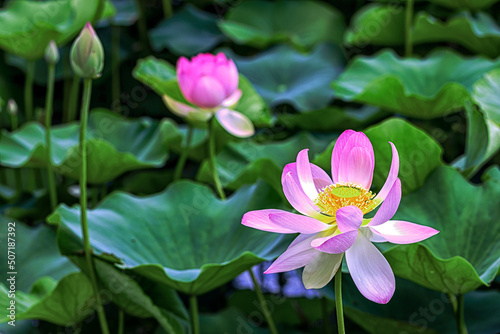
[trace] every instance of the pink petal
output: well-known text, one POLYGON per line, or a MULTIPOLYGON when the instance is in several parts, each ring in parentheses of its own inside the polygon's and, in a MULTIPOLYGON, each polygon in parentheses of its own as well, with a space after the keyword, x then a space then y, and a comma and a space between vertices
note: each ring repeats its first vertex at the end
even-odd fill
POLYGON ((175 100, 166 95, 163 95, 162 98, 166 106, 174 113, 181 117, 201 121, 205 121, 209 119, 212 115, 212 113, 202 110, 193 108, 190 106, 175 100))
POLYGON ((392 150, 392 161, 389 173, 387 178, 382 188, 375 198, 376 201, 378 199, 382 201, 385 199, 392 187, 397 178, 399 169, 399 156, 397 150, 395 146, 392 142, 389 142, 391 146, 392 150))
POLYGON ((213 69, 212 74, 223 86, 225 91, 226 96, 232 95, 238 87, 239 82, 239 78, 238 71, 235 64, 232 60, 227 60, 224 54, 220 53, 215 57, 221 57, 216 63, 213 69))
POLYGON ((318 289, 322 288, 328 284, 332 279, 341 265, 342 261, 343 254, 333 254, 321 253, 312 260, 312 261, 307 264, 304 269, 302 274, 302 278, 304 285, 306 289, 318 289))
POLYGON ((188 101, 200 107, 205 108, 214 108, 220 106, 223 101, 226 97, 225 93, 224 88, 219 81, 212 77, 208 76, 201 76, 193 85, 191 89, 189 97, 185 96, 188 101))
POLYGON ((268 218, 270 214, 287 212, 286 211, 274 209, 266 209, 264 210, 258 210, 252 211, 245 213, 242 219, 242 224, 246 226, 260 230, 271 232, 288 234, 291 233, 296 233, 295 231, 273 222, 268 218))
POLYGON ((219 122, 228 132, 237 137, 244 138, 252 136, 255 132, 253 124, 249 118, 242 114, 238 112, 228 109, 224 108, 216 111, 216 117, 219 122))
POLYGON ((408 222, 404 221, 388 221, 383 224, 375 226, 370 226, 370 228, 374 234, 378 234, 388 241, 397 244, 408 244, 418 242, 426 239, 440 232, 435 229, 430 227, 408 222))
POLYGON ((315 236, 300 234, 288 248, 285 252, 278 257, 265 272, 266 274, 289 271, 302 267, 312 261, 321 254, 321 253, 310 246, 311 239, 315 236))
POLYGON ((382 224, 386 222, 392 218, 396 212, 399 206, 401 198, 401 183, 398 177, 392 187, 389 193, 384 201, 373 218, 367 226, 376 226, 382 224))
MULTIPOLYGON (((322 191, 326 187, 334 183, 326 172, 318 166, 311 163, 310 166, 311 172, 315 186, 318 192, 322 191)), ((290 163, 285 166, 282 175, 282 184, 284 181, 284 177, 288 172, 292 172, 292 177, 293 175, 295 181, 300 184, 297 175, 297 163, 290 163)), ((316 198, 312 199, 313 200, 316 198)))
POLYGON ((395 289, 395 279, 391 268, 388 262, 376 247, 360 232, 353 246, 346 251, 346 259, 349 271, 357 287, 361 294, 371 301, 382 304, 386 304, 393 296, 395 289))
POLYGON ((222 106, 227 107, 231 107, 235 105, 238 102, 242 95, 242 91, 239 89, 238 89, 234 91, 234 93, 227 98, 222 102, 222 106))
POLYGON ((335 143, 334 148, 332 152, 331 163, 331 167, 332 177, 334 184, 339 182, 338 178, 338 174, 340 163, 342 160, 342 153, 346 144, 351 136, 356 133, 354 130, 346 130, 340 135, 335 143))
POLYGON ((349 206, 340 208, 336 212, 336 219, 339 230, 343 233, 351 231, 356 230, 360 227, 363 221, 363 213, 358 207, 354 206, 349 206))
POLYGON ((307 234, 318 233, 330 227, 326 224, 316 219, 305 216, 287 212, 281 212, 277 213, 269 213, 269 220, 273 223, 286 229, 292 230, 299 233, 307 234))
POLYGON ((325 241, 321 239, 318 243, 316 239, 311 242, 311 246, 320 251, 327 253, 334 254, 338 254, 346 252, 355 242, 358 235, 358 230, 354 230, 348 232, 339 234, 329 238, 325 241), (321 244, 317 245, 320 241, 321 244))
POLYGON ((308 157, 308 149, 304 149, 299 152, 297 156, 296 164, 297 172, 298 179, 304 193, 312 200, 316 199, 318 193, 315 185, 313 181, 312 173, 308 157))
MULTIPOLYGON (((343 157, 340 162, 338 176, 339 182, 346 182, 356 184, 361 186, 365 189, 370 189, 373 177, 374 163, 375 165, 374 158, 373 149, 364 147, 353 147, 347 152, 349 143, 348 142, 343 152, 343 157)), ((358 137, 358 134, 351 136, 350 142, 354 140, 358 137)))
POLYGON ((181 91, 185 98, 189 101, 191 100, 191 91, 194 81, 193 75, 191 75, 191 64, 188 59, 184 57, 180 57, 177 63, 177 76, 179 87, 181 91))
POLYGON ((283 189, 285 196, 291 205, 299 212, 305 215, 315 218, 321 216, 317 208, 310 198, 305 194, 300 186, 294 179, 292 172, 288 172, 283 179, 283 189))

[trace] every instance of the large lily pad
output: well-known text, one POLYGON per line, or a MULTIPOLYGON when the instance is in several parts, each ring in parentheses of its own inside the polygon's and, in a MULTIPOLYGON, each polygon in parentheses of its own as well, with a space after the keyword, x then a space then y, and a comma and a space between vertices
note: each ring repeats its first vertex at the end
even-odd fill
POLYGON ((318 43, 326 42, 341 43, 345 26, 342 14, 327 4, 314 1, 283 1, 271 2, 258 0, 244 2, 234 7, 227 13, 225 20, 220 23, 220 28, 226 35, 237 43, 262 48, 274 43, 287 42, 302 50, 311 48, 318 43))
MULTIPOLYGON (((135 78, 154 89, 159 96, 167 95, 179 102, 192 106, 184 97, 181 92, 176 78, 175 69, 172 65, 165 61, 153 57, 149 57, 144 59, 139 60, 133 72, 135 78)), ((239 83, 239 88, 243 94, 238 102, 233 108, 249 117, 255 125, 262 127, 268 126, 272 124, 272 118, 268 107, 249 81, 245 77, 240 74, 239 83)))
MULTIPOLYGON (((119 267, 132 269, 135 273, 167 285, 187 294, 201 294, 220 286, 257 263, 274 258, 283 250, 289 240, 281 235, 273 234, 247 228, 241 225, 241 218, 246 211, 279 206, 280 198, 270 187, 263 183, 241 189, 225 201, 218 200, 211 190, 205 186, 187 181, 182 181, 174 184, 161 193, 153 196, 142 198, 119 192, 112 194, 94 209, 88 211, 88 216, 91 242, 96 254, 108 259, 113 259, 118 262, 119 267)), ((74 254, 81 251, 81 230, 79 222, 79 207, 69 207, 62 205, 48 218, 49 222, 59 225, 58 243, 63 254, 74 254)))
POLYGON ((385 255, 396 274, 429 288, 447 293, 462 294, 474 290, 480 286, 489 284, 496 276, 500 267, 500 225, 497 220, 500 213, 498 202, 500 195, 500 172, 497 168, 490 170, 487 181, 480 186, 474 186, 468 183, 457 171, 450 167, 440 167, 430 177, 422 188, 403 198, 395 219, 405 220, 433 227, 439 230, 439 234, 420 243, 408 245, 398 245, 386 251, 385 255))
POLYGON ((152 45, 156 52, 166 48, 176 54, 186 56, 191 56, 201 52, 210 50, 218 44, 226 39, 217 26, 218 16, 200 10, 193 6, 188 5, 183 9, 176 13, 170 18, 163 21, 155 28, 150 31, 150 37, 152 45))
POLYGON ((500 69, 495 69, 489 72, 482 78, 475 83, 473 89, 473 100, 480 105, 482 111, 486 114, 487 118, 500 125, 500 69))
MULTIPOLYGON (((281 180, 281 174, 284 166, 290 162, 294 162, 299 151, 305 148, 309 148, 311 157, 320 152, 325 148, 329 140, 319 140, 306 133, 302 133, 285 141, 263 144, 259 144, 248 141, 237 143, 228 143, 220 152, 216 157, 216 166, 223 186, 232 189, 237 189, 244 184, 250 184, 256 182, 259 178, 267 181, 277 192, 282 193, 281 180)), ((208 161, 204 161, 198 172, 197 179, 204 182, 213 182, 210 165, 208 161)))
POLYGON ((310 54, 301 54, 286 46, 279 46, 251 58, 243 58, 226 51, 229 56, 234 59, 240 72, 247 77, 267 103, 273 106, 283 103, 291 103, 298 111, 320 109, 326 107, 333 97, 333 92, 328 88, 329 83, 337 77, 344 67, 345 61, 344 55, 339 47, 324 44, 317 46, 310 54))
MULTIPOLYGON (((163 136, 159 123, 148 118, 143 118, 133 121, 125 119, 121 116, 103 109, 97 109, 90 112, 87 139, 88 155, 87 159, 88 167, 88 183, 102 183, 111 180, 128 171, 161 166, 166 161, 168 154, 164 146, 163 136)), ((0 164, 9 167, 45 167, 47 164, 45 152, 45 129, 38 123, 28 123, 16 132, 10 133, 4 133, 0 141, 0 164)), ((78 151, 79 125, 73 123, 54 127, 51 133, 52 139, 52 162, 57 173, 73 178, 79 179, 81 161, 78 151)))
POLYGON ((476 53, 483 54, 492 57, 497 57, 500 51, 500 28, 493 19, 492 17, 485 13, 478 13, 473 15, 468 12, 462 12, 443 22, 427 13, 419 13, 415 20, 415 25, 412 37, 414 43, 441 42, 450 42, 459 44, 476 53))
POLYGON ((482 77, 485 73, 499 65, 500 61, 492 61, 479 57, 464 58, 449 50, 438 50, 425 59, 403 59, 397 56, 391 51, 384 51, 372 57, 358 57, 333 84, 336 96, 346 101, 354 101, 373 105, 416 118, 429 119, 442 116, 461 108, 465 100, 470 97, 470 92, 475 81, 482 77))
POLYGON ((73 38, 83 27, 87 22, 92 21, 98 9, 100 0, 70 0, 68 1, 48 1, 44 2, 34 1, 13 1, 9 3, 6 9, 0 12, 0 20, 2 23, 0 30, 0 47, 9 52, 27 59, 34 60, 42 57, 47 46, 52 39, 59 45, 64 44, 73 38))

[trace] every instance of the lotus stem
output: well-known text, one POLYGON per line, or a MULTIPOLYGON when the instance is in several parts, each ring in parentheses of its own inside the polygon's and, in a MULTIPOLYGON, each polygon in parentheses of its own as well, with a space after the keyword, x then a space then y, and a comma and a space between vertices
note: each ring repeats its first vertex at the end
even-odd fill
POLYGON ((338 333, 341 334, 345 334, 344 318, 343 314, 342 293, 341 285, 342 275, 342 266, 341 264, 335 275, 335 297, 336 309, 337 319, 338 333))
POLYGON ((124 332, 124 311, 121 307, 119 310, 118 317, 118 328, 117 333, 119 334, 123 334, 124 332))
POLYGON ((24 91, 25 112, 26 120, 30 122, 33 118, 33 84, 35 68, 35 61, 27 61, 26 74, 25 84, 24 91))
POLYGON ((191 295, 189 299, 191 317, 192 334, 200 334, 199 320, 198 307, 197 298, 195 295, 191 295))
POLYGON ((270 312, 263 295, 262 291, 254 274, 252 270, 250 268, 249 272, 254 285, 255 291, 259 300, 261 307, 263 313, 265 317, 270 330, 271 334, 278 334, 278 332, 270 312))
POLYGON ((174 175, 174 181, 175 181, 179 180, 182 176, 182 172, 184 168, 185 163, 189 155, 189 153, 191 149, 191 144, 194 130, 190 124, 188 124, 187 133, 186 143, 182 150, 181 154, 177 163, 174 175))
POLYGON ((171 0, 163 0, 163 8, 165 19, 169 19, 173 14, 173 12, 171 0))
POLYGON ((457 304, 456 319, 457 333, 460 334, 468 334, 468 331, 465 323, 464 314, 464 294, 459 294, 457 297, 457 304))
POLYGON ((58 202, 56 189, 54 172, 51 157, 51 124, 52 120, 53 98, 54 91, 55 71, 55 64, 48 64, 48 79, 46 97, 45 111, 46 143, 46 150, 47 168, 49 189, 50 203, 52 211, 56 208, 58 202))
POLYGON ((211 167, 214 182, 216 190, 220 198, 224 200, 226 197, 219 177, 216 164, 215 153, 215 126, 216 118, 212 116, 212 120, 208 122, 209 148, 209 156, 211 167))
POLYGON ((91 99, 92 79, 86 78, 84 81, 81 116, 80 124, 79 151, 81 158, 80 192, 81 224, 82 230, 84 251, 89 277, 93 287, 99 321, 101 328, 102 334, 109 334, 109 331, 101 299, 99 293, 92 256, 92 250, 90 242, 88 222, 87 219, 87 158, 86 135, 89 109, 90 99, 91 99))
POLYGON ((143 1, 137 0, 136 0, 136 4, 139 12, 139 17, 137 23, 138 24, 139 36, 143 49, 144 53, 149 53, 150 49, 148 36, 146 20, 144 7, 143 6, 143 1))
POLYGON ((412 31, 413 20, 414 0, 407 0, 406 6, 405 23, 405 56, 407 57, 411 57, 413 52, 412 31))

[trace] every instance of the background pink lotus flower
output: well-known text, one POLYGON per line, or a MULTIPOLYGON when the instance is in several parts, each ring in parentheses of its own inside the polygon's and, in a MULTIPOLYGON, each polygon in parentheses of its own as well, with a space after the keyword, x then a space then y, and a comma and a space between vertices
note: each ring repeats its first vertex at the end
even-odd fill
POLYGON ((182 56, 177 63, 177 76, 180 89, 186 100, 193 104, 196 108, 177 101, 168 96, 164 95, 163 100, 172 111, 182 117, 206 121, 214 114, 221 125, 232 134, 239 137, 247 137, 254 134, 254 128, 252 122, 244 115, 230 108, 236 104, 242 95, 242 91, 238 88, 239 78, 238 71, 233 61, 227 58, 222 52, 216 55, 208 54, 200 54, 189 60, 182 56))
POLYGON ((368 299, 378 303, 387 303, 391 298, 395 289, 395 281, 393 273, 387 261, 372 242, 388 242, 403 244, 418 242, 435 235, 438 231, 432 228, 408 222, 390 220, 396 212, 401 198, 401 184, 397 176, 399 168, 399 158, 395 146, 391 143, 393 158, 388 177, 380 192, 376 196, 370 190, 375 162, 372 145, 364 133, 347 130, 338 138, 332 153, 332 178, 320 168, 309 161, 306 149, 299 152, 296 162, 285 166, 282 176, 283 191, 291 205, 301 214, 297 214, 275 209, 253 211, 245 214, 242 220, 243 225, 266 231, 280 233, 301 233, 265 272, 272 273, 288 271, 303 267, 303 282, 306 288, 321 288, 331 280, 341 265, 344 253, 351 276, 360 292, 368 299), (364 219, 363 215, 373 210, 382 203, 373 219, 364 219))

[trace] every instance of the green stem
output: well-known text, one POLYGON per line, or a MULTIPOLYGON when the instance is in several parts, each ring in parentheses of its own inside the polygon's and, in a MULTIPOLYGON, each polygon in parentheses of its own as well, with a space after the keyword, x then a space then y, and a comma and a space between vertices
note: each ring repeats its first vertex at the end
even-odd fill
POLYGON ((79 94, 80 82, 80 77, 79 77, 75 75, 73 79, 71 88, 69 104, 68 109, 67 117, 65 121, 67 122, 71 122, 75 120, 76 118, 77 103, 79 94))
POLYGON ((138 24, 139 36, 143 49, 144 52, 149 54, 150 53, 150 49, 148 36, 146 20, 144 7, 143 6, 143 1, 137 0, 136 1, 137 7, 139 12, 139 16, 137 24, 138 24))
POLYGON ((188 124, 186 143, 186 144, 183 148, 181 154, 177 163, 174 175, 174 181, 178 180, 182 177, 182 173, 184 166, 189 154, 191 148, 191 144, 194 130, 190 124, 188 124))
POLYGON ((118 328, 117 333, 119 334, 123 334, 124 332, 124 313, 123 309, 120 308, 119 310, 118 317, 118 328))
POLYGON ((208 122, 209 142, 209 156, 211 168, 212 173, 216 190, 220 198, 224 200, 226 198, 218 173, 216 165, 215 152, 215 131, 214 131, 216 119, 215 117, 212 117, 212 120, 208 122))
POLYGON ((173 14, 173 12, 171 0, 163 0, 163 7, 164 15, 166 19, 170 18, 173 14))
POLYGON ((197 298, 195 295, 191 295, 189 299, 191 317, 192 334, 200 334, 199 322, 198 307, 197 298))
POLYGON ((35 61, 27 61, 26 73, 26 77, 24 90, 25 110, 26 121, 31 121, 33 118, 33 84, 35 68, 35 61))
POLYGON ((413 52, 412 33, 413 18, 414 0, 407 0, 406 6, 405 23, 405 53, 406 57, 411 57, 413 52))
POLYGON ((255 291, 256 293, 260 303, 262 311, 265 317, 269 327, 271 333, 274 334, 278 334, 277 330, 270 312, 268 308, 261 289, 255 276, 251 268, 248 272, 250 273, 254 285, 255 291))
POLYGON ((11 121, 11 130, 12 132, 17 130, 18 128, 18 118, 17 113, 10 115, 11 121))
POLYGON ((46 142, 46 150, 47 168, 49 188, 50 200, 51 209, 54 210, 57 205, 57 194, 56 190, 55 179, 51 157, 51 125, 52 119, 53 97, 54 92, 55 70, 55 64, 48 64, 48 78, 46 98, 45 111, 46 142))
POLYGON ((109 332, 104 311, 99 293, 92 256, 92 250, 90 242, 88 222, 87 219, 87 158, 86 135, 89 109, 90 99, 91 99, 92 79, 86 78, 84 82, 81 116, 80 124, 79 153, 81 157, 80 193, 81 223, 83 239, 83 243, 86 262, 90 280, 92 284, 96 301, 96 306, 102 333, 105 334, 109 334, 109 332))
POLYGON ((455 315, 457 314, 458 306, 458 304, 456 296, 454 294, 448 293, 447 296, 451 304, 453 311, 455 315))
POLYGON ((343 315, 342 294, 341 284, 342 274, 342 264, 335 275, 335 297, 336 309, 337 319, 338 333, 341 334, 345 334, 344 319, 343 315))
POLYGON ((112 99, 115 104, 120 98, 120 66, 119 68, 120 62, 120 26, 112 25, 111 30, 111 48, 112 48, 111 52, 112 72, 112 99))
POLYGON ((456 319, 457 333, 460 334, 468 334, 468 331, 465 323, 464 314, 464 294, 461 294, 457 296, 457 306, 456 319))

